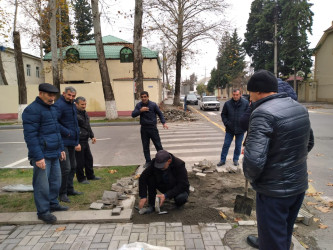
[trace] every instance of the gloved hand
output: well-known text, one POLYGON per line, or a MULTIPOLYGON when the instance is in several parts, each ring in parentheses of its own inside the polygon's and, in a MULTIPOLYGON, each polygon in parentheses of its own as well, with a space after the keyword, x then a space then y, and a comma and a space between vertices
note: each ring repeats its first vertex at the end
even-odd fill
POLYGON ((153 212, 154 212, 154 207, 150 206, 146 207, 145 207, 139 210, 139 214, 142 214, 140 215, 145 214, 149 214, 153 212))

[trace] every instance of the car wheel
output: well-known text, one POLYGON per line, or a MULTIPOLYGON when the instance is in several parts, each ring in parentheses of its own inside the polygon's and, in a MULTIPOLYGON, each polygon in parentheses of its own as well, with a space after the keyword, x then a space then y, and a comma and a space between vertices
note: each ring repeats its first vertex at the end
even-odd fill
POLYGON ((217 108, 217 111, 220 111, 220 108, 217 108))

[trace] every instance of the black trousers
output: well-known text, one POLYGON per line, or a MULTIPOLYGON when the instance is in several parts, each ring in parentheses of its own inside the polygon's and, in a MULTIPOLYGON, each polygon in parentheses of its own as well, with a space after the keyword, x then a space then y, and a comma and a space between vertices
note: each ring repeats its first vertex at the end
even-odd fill
POLYGON ((60 195, 64 194, 73 193, 74 190, 73 181, 76 170, 75 148, 74 146, 73 146, 68 146, 63 148, 66 154, 66 160, 62 161, 60 161, 61 173, 62 177, 62 181, 59 193, 60 195))
POLYGON ((75 153, 77 165, 76 168, 76 176, 78 181, 81 182, 87 179, 94 179, 95 177, 93 167, 93 158, 88 141, 80 141, 81 149, 81 151, 76 151, 75 153))
MULTIPOLYGON (((165 193, 168 191, 167 187, 165 184, 161 183, 157 183, 156 178, 155 180, 154 176, 150 176, 147 183, 148 185, 148 202, 149 206, 155 207, 155 202, 157 191, 157 190, 164 194, 165 193)), ((176 195, 174 198, 174 199, 176 206, 181 206, 185 204, 187 202, 188 198, 188 193, 185 191, 181 193, 176 195)))
POLYGON ((142 143, 144 156, 146 161, 147 162, 151 162, 150 151, 150 139, 151 139, 157 151, 163 150, 158 130, 156 126, 149 127, 141 126, 141 131, 140 129, 142 143))
POLYGON ((284 198, 272 197, 257 193, 256 198, 256 210, 258 227, 259 243, 259 248, 262 250, 283 250, 290 249, 291 241, 292 237, 293 227, 304 198, 305 193, 289 197, 284 198))

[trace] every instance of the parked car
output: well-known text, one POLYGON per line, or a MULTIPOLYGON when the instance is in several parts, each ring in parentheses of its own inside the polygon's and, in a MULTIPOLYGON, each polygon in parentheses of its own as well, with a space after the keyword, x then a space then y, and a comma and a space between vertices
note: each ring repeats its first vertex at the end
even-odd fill
POLYGON ((216 96, 203 96, 199 104, 200 109, 203 110, 212 110, 216 109, 218 112, 220 109, 220 102, 218 101, 216 96))
POLYGON ((186 98, 186 102, 187 104, 191 104, 198 105, 198 100, 195 94, 188 94, 186 98))
POLYGON ((184 103, 185 95, 180 95, 180 100, 182 103, 183 101, 184 103))

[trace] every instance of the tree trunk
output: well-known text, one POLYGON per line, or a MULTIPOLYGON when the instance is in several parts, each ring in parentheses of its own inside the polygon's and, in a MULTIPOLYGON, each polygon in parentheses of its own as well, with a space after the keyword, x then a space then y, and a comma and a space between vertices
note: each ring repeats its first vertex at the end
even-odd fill
POLYGON ((134 80, 136 83, 136 88, 135 99, 139 101, 140 95, 140 93, 144 90, 143 85, 143 77, 142 66, 143 62, 142 53, 142 36, 143 32, 142 25, 143 5, 142 0, 135 0, 135 6, 134 27, 134 38, 133 36, 134 44, 134 60, 133 64, 134 80))
POLYGON ((2 58, 2 51, 0 51, 0 76, 2 79, 4 85, 8 85, 8 81, 7 81, 3 65, 2 58))
MULTIPOLYGON (((49 4, 50 16, 49 21, 50 19, 50 38, 51 42, 52 60, 52 65, 53 85, 56 87, 60 90, 60 86, 59 71, 58 63, 57 42, 57 30, 56 23, 57 15, 56 0, 50 0, 49 4)), ((58 96, 59 98, 60 94, 60 92, 58 96)))
POLYGON ((59 51, 59 79, 60 85, 63 84, 64 84, 63 75, 63 51, 62 46, 63 48, 62 38, 63 40, 62 31, 62 22, 61 18, 62 14, 62 2, 60 1, 57 3, 59 4, 58 8, 59 16, 59 20, 60 20, 58 24, 59 28, 58 35, 59 33, 59 45, 58 43, 59 51))
POLYGON ((100 73, 102 81, 103 90, 105 102, 106 112, 106 119, 114 119, 118 117, 115 99, 111 84, 107 65, 105 57, 103 44, 102 41, 100 21, 100 17, 98 5, 98 0, 91 0, 94 28, 94 32, 95 44, 98 58, 100 73))
POLYGON ((42 29, 43 22, 42 17, 42 12, 41 8, 42 2, 38 2, 36 3, 39 15, 39 43, 40 57, 41 67, 40 76, 44 76, 44 69, 43 52, 43 46, 42 29))

